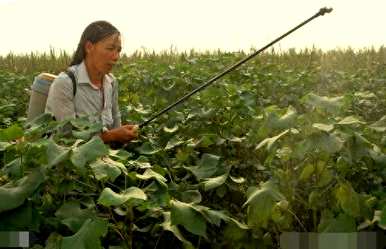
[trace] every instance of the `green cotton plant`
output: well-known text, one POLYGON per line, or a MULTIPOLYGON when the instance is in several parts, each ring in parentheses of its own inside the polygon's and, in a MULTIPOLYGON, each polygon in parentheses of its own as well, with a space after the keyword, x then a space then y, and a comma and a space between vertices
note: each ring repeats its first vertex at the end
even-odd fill
MULTIPOLYGON (((263 117, 262 124, 271 123, 270 130, 265 130, 264 134, 278 134, 264 139, 255 147, 265 165, 272 169, 276 192, 268 192, 265 185, 256 189, 259 196, 266 192, 268 197, 261 197, 260 205, 270 205, 265 207, 255 208, 250 200, 244 203, 249 213, 253 214, 253 210, 266 210, 266 213, 260 211, 253 215, 248 216, 248 224, 253 224, 257 228, 266 228, 269 222, 274 223, 283 229, 292 229, 296 231, 341 232, 357 231, 361 222, 373 219, 376 206, 373 201, 375 197, 370 190, 379 188, 382 181, 376 175, 381 173, 376 165, 382 160, 382 154, 380 148, 366 139, 359 131, 367 124, 354 116, 327 118, 331 110, 327 108, 332 105, 338 106, 340 98, 331 99, 312 95, 311 108, 322 108, 317 112, 301 114, 291 127, 283 131, 281 127, 274 124, 279 123, 280 118, 275 119, 273 124, 271 116, 263 117), (275 204, 282 207, 283 200, 286 204, 281 213, 273 214, 275 204), (284 219, 288 223, 282 223, 284 219), (264 214, 263 218, 258 216, 264 214)), ((260 131, 265 127, 261 126, 260 131)))
POLYGON ((0 74, 0 87, 2 90, 0 94, 0 127, 5 128, 12 125, 16 123, 21 124, 22 120, 20 120, 25 114, 26 104, 28 100, 29 96, 28 91, 29 84, 33 81, 33 77, 31 75, 19 74, 3 70, 3 67, 1 67, 0 74))
MULTIPOLYGON (((3 157, 5 163, 1 170, 4 182, 0 187, 0 195, 9 201, 0 204, 0 216, 7 224, 5 229, 17 229, 22 226, 35 231, 43 230, 39 236, 44 239, 39 243, 56 248, 103 248, 104 244, 115 245, 125 248, 134 248, 139 244, 145 246, 150 244, 149 236, 160 239, 166 230, 186 248, 195 248, 192 238, 198 237, 208 241, 207 232, 211 226, 218 227, 230 223, 246 231, 247 226, 233 218, 228 213, 199 204, 202 200, 200 192, 210 191, 224 185, 230 173, 220 167, 220 157, 209 153, 203 155, 196 160, 197 165, 181 168, 186 175, 192 177, 192 182, 175 177, 175 169, 155 164, 161 164, 161 159, 183 146, 191 146, 188 141, 170 140, 162 149, 152 140, 145 140, 133 150, 112 150, 97 136, 86 136, 86 132, 92 132, 94 126, 83 119, 61 122, 42 122, 38 120, 25 130, 15 125, 0 131, 3 157), (26 225, 18 214, 20 211, 33 213, 31 225, 26 225), (52 132, 47 140, 36 135, 48 130, 52 132), (68 124, 72 124, 72 133, 62 133, 62 128, 68 124), (197 225, 189 222, 194 215, 197 225)), ((167 240, 174 240, 168 236, 167 240)))
MULTIPOLYGON (((314 48, 309 50, 280 52, 274 50, 262 54, 141 129, 139 139, 114 150, 104 145, 95 135, 100 129, 100 125, 83 119, 55 122, 50 115, 43 115, 32 124, 24 125, 28 96, 25 90, 29 88, 34 76, 43 71, 58 73, 58 68, 65 68, 69 59, 65 56, 14 56, 0 57, 0 87, 0 188, 5 193, 14 193, 2 204, 5 210, 0 213, 0 230, 33 231, 39 240, 33 248, 170 248, 170 244, 175 248, 277 248, 279 236, 284 231, 342 232, 353 231, 376 231, 385 229, 386 192, 383 183, 385 179, 385 90, 384 49, 359 51, 343 50, 324 52, 314 48)), ((119 99, 123 123, 141 123, 161 109, 197 87, 224 68, 246 56, 245 52, 186 53, 168 52, 157 54, 144 51, 123 57, 113 71, 119 82, 119 99)))
MULTIPOLYGON (((336 217, 340 213, 347 213, 344 219, 351 224, 358 224, 358 220, 352 219, 365 219, 369 217, 369 209, 373 208, 366 204, 371 197, 361 195, 358 199, 360 206, 364 210, 359 218, 339 204, 340 200, 338 195, 333 194, 340 185, 344 178, 336 168, 335 164, 339 161, 337 155, 344 154, 348 145, 346 139, 351 133, 353 129, 362 129, 365 123, 354 116, 343 116, 349 99, 345 97, 325 97, 311 94, 303 100, 311 110, 307 113, 302 113, 292 107, 282 110, 276 107, 266 108, 266 115, 252 119, 257 123, 252 127, 257 127, 246 134, 248 141, 259 152, 258 156, 271 171, 273 176, 278 177, 279 186, 290 201, 287 209, 283 209, 287 200, 275 204, 275 211, 267 218, 268 222, 276 222, 281 229, 290 229, 307 231, 323 231, 319 226, 322 211, 331 204, 337 207, 331 217, 336 217), (295 197, 288 189, 295 187, 303 188, 303 184, 316 185, 312 190, 295 197), (316 202, 327 192, 329 196, 321 205, 316 202), (288 164, 285 171, 281 171, 281 163, 288 164), (309 210, 310 214, 302 214, 302 209, 309 210), (289 180, 299 178, 299 183, 294 183, 289 180), (262 139, 257 145, 254 141, 262 139), (290 184, 281 184, 287 180, 290 184), (291 172, 292 167, 296 169, 291 172), (294 203, 295 199, 299 203, 294 203)), ((212 182, 221 184, 226 175, 220 175, 207 182, 212 182)), ((209 144, 221 144, 218 142, 209 142, 209 144)))

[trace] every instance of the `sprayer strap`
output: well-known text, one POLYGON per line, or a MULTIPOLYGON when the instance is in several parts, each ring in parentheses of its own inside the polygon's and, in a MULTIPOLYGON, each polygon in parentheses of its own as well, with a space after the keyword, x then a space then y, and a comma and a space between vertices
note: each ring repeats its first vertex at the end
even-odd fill
POLYGON ((76 94, 77 88, 76 79, 74 74, 71 70, 67 69, 65 72, 70 78, 72 82, 73 86, 73 96, 77 95, 76 94))

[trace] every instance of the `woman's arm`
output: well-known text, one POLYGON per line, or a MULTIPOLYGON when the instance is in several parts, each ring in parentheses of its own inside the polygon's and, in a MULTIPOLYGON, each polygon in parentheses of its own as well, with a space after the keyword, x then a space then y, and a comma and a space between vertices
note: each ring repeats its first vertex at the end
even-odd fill
POLYGON ((100 134, 101 139, 106 143, 117 142, 125 143, 130 141, 138 137, 138 126, 136 125, 124 125, 117 128, 112 129, 104 132, 100 134))

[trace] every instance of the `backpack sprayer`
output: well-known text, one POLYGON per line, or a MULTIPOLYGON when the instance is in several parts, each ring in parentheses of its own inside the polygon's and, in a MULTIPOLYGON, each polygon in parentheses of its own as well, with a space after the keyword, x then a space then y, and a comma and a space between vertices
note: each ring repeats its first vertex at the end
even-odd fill
POLYGON ((324 14, 332 12, 333 8, 321 8, 318 12, 311 17, 300 24, 274 40, 262 48, 253 53, 247 57, 230 66, 223 71, 214 76, 207 81, 203 84, 189 93, 179 99, 174 103, 161 110, 139 125, 139 129, 145 126, 158 117, 167 112, 171 109, 183 102, 196 93, 202 90, 210 85, 215 81, 227 74, 257 55, 293 32, 319 16, 323 16, 324 14))

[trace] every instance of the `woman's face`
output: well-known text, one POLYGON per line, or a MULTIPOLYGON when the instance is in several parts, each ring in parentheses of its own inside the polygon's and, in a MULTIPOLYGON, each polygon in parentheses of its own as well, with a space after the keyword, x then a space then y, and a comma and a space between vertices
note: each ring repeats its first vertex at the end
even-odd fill
POLYGON ((109 73, 116 62, 118 61, 122 47, 121 46, 121 38, 119 34, 114 34, 104 39, 93 44, 93 43, 87 41, 85 46, 86 50, 86 58, 93 67, 99 72, 103 74, 109 73))

